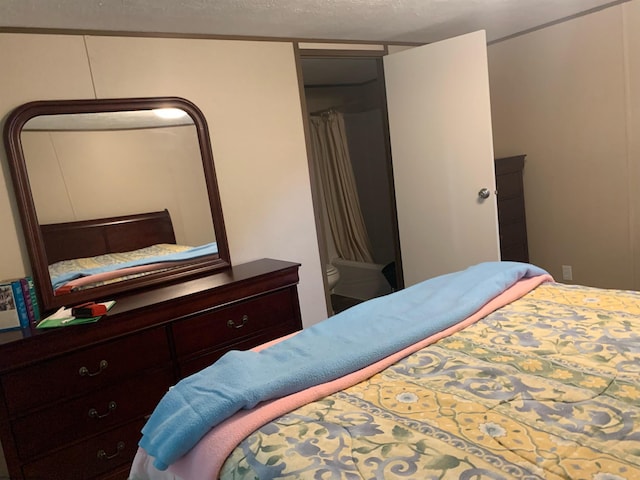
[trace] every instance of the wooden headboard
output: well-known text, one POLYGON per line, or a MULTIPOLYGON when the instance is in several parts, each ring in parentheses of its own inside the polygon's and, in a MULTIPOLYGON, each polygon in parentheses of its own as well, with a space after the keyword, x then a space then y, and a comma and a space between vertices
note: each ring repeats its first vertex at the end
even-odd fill
POLYGON ((175 236, 169 212, 166 209, 162 211, 89 220, 40 225, 45 247, 48 264, 63 260, 95 256, 107 253, 113 253, 130 251, 161 243, 176 244, 175 236))

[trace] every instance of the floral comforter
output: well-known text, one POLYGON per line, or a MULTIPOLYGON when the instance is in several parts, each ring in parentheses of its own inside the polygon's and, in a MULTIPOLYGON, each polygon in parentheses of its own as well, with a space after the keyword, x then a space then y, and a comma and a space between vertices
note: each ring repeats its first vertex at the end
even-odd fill
POLYGON ((109 253, 91 257, 63 260, 49 265, 49 273, 56 291, 61 286, 71 282, 63 282, 57 283, 56 279, 65 277, 76 278, 73 274, 77 272, 88 272, 86 276, 82 275, 77 276, 88 281, 75 283, 73 291, 105 285, 146 275, 150 273, 156 273, 165 269, 156 267, 151 271, 129 274, 115 275, 108 279, 104 280, 92 281, 91 271, 104 271, 117 270, 119 265, 129 264, 155 257, 188 251, 192 247, 172 244, 158 244, 132 251, 115 253, 109 253))
POLYGON ((500 309, 475 324, 408 357, 366 381, 298 409, 262 427, 242 442, 227 460, 221 472, 221 479, 387 479, 402 478, 425 479, 538 479, 559 479, 628 480, 640 478, 640 293, 545 283, 519 300, 500 309))

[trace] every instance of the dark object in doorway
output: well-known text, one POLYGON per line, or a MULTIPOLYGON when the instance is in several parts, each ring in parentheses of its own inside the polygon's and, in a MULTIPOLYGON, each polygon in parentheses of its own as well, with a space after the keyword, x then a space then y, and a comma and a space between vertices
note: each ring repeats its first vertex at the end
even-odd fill
POLYGON ((362 300, 344 296, 333 294, 331 296, 331 300, 333 312, 335 314, 339 313, 360 303, 362 303, 362 300))
POLYGON ((397 284, 396 269, 395 260, 382 268, 382 273, 389 284, 392 287, 393 291, 397 291, 397 284))

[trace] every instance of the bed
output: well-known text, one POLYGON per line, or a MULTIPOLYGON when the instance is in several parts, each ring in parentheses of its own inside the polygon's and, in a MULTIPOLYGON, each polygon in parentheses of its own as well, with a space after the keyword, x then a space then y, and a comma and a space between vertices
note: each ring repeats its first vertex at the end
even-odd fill
POLYGON ((612 480, 640 478, 640 293, 631 291, 609 290, 556 283, 547 273, 527 264, 495 261, 431 280, 387 296, 363 303, 284 340, 247 352, 230 352, 213 365, 176 385, 166 394, 147 423, 131 471, 130 479, 270 479, 274 478, 347 479, 433 478, 478 479, 538 478, 612 480), (301 373, 305 379, 289 379, 285 373, 301 373), (368 329, 383 345, 370 341, 368 329))
POLYGON ((49 273, 55 294, 59 295, 155 273, 188 263, 191 259, 204 255, 217 253, 217 243, 195 247, 177 244, 169 210, 160 211, 79 221, 40 225, 49 267, 49 273))

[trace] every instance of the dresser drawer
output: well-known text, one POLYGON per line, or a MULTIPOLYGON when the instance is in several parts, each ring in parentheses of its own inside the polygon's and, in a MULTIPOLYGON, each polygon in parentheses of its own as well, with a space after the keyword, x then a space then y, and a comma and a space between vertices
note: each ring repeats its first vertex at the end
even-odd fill
POLYGON ((509 173, 496 176, 496 185, 498 192, 498 198, 510 198, 516 196, 522 196, 523 194, 522 173, 519 171, 509 173))
POLYGON ((527 239, 526 234, 526 225, 522 222, 520 223, 514 223, 505 225, 501 225, 500 232, 500 239, 501 245, 506 246, 517 244, 526 244, 527 239))
POLYGON ((127 381, 71 401, 30 413, 24 417, 14 420, 12 427, 20 457, 25 460, 44 453, 54 448, 88 436, 96 435, 105 430, 151 413, 159 401, 173 383, 173 371, 167 368, 141 376, 132 378, 127 381), (57 439, 55 445, 50 444, 53 438, 57 439))
POLYGON ((231 345, 227 348, 211 351, 205 351, 201 356, 191 357, 186 361, 181 361, 179 367, 180 379, 191 375, 211 365, 225 353, 231 349, 240 350, 248 350, 256 346, 286 335, 292 333, 292 328, 277 328, 264 331, 260 334, 249 339, 231 345))
POLYGON ((2 383, 9 412, 13 414, 77 395, 99 389, 117 381, 128 378, 141 371, 154 367, 158 367, 170 361, 170 353, 165 328, 158 328, 137 334, 82 350, 47 361, 2 376, 2 383))
POLYGON ((26 464, 23 468, 24 479, 71 480, 89 479, 106 472, 113 470, 122 465, 131 463, 137 450, 137 444, 141 436, 141 430, 144 424, 143 419, 128 424, 121 427, 55 452, 34 462, 26 464))
POLYGON ((515 221, 523 221, 525 217, 525 210, 524 197, 520 196, 521 197, 514 197, 505 199, 501 198, 498 201, 498 213, 500 225, 511 223, 515 221))
MULTIPOLYGON (((219 349, 223 346, 238 342, 247 337, 253 336, 268 329, 279 329, 287 326, 289 333, 295 329, 298 321, 295 307, 297 300, 294 289, 285 289, 249 300, 227 307, 204 313, 178 321, 172 326, 177 357, 181 358, 195 354, 204 350, 219 349)), ((256 346, 256 342, 249 346, 256 346)))

